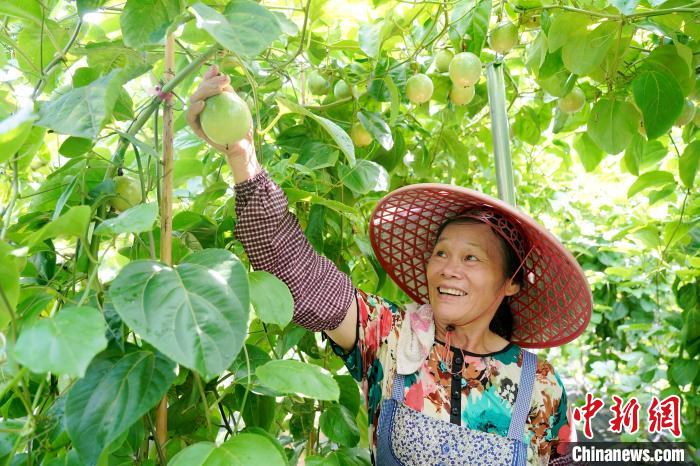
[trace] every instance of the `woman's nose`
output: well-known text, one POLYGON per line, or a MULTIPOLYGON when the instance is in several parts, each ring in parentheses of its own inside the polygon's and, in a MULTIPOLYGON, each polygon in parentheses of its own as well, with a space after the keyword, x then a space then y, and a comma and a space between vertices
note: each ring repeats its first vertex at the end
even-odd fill
POLYGON ((449 259, 449 260, 443 263, 443 267, 440 272, 442 276, 449 277, 459 277, 461 274, 457 261, 453 259, 449 259))

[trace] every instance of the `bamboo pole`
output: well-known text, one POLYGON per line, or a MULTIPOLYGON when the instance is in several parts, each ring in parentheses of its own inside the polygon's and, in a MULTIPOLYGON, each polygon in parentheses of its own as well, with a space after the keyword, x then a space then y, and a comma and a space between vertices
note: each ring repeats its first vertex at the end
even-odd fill
MULTIPOLYGON (((163 175, 160 205, 161 212, 160 259, 164 263, 172 267, 172 207, 173 173, 173 136, 174 128, 173 111, 171 99, 171 94, 167 93, 163 99, 163 115, 162 136, 163 158, 163 175)), ((156 431, 157 441, 162 447, 166 442, 168 437, 167 428, 167 393, 158 406, 156 416, 156 431)), ((175 76, 174 69, 174 56, 175 42, 172 34, 168 34, 165 46, 164 87, 175 76)))

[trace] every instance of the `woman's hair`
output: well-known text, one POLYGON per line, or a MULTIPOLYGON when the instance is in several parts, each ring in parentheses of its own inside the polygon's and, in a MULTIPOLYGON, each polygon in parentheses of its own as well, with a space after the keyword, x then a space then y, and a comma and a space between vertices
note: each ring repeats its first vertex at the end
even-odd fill
MULTIPOLYGON (((504 298, 501 302, 489 325, 489 329, 500 336, 510 341, 512 337, 513 329, 513 316, 507 298, 504 298)), ((503 261, 503 269, 504 279, 508 279, 513 275, 520 264, 520 260, 512 248, 502 236, 492 227, 490 228, 498 239, 502 253, 503 261)), ((463 224, 478 224, 483 222, 475 218, 456 217, 447 220, 437 229, 436 241, 447 226, 452 223, 463 224)), ((522 286, 523 284, 523 274, 521 268, 512 280, 522 286)))

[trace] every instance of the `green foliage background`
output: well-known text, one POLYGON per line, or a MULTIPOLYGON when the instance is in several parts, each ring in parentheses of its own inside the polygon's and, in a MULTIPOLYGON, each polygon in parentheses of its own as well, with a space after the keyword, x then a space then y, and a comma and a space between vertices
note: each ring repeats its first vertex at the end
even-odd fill
MULTIPOLYGON (((447 182, 496 194, 485 78, 476 85, 476 97, 466 106, 449 102, 450 78, 432 64, 441 49, 476 52, 483 63, 504 62, 518 204, 560 238, 585 269, 596 302, 590 327, 576 342, 548 352, 573 394, 590 392, 612 404, 612 396, 637 397, 644 408, 653 396, 681 396, 683 439, 700 447, 700 256, 700 203, 695 181, 700 155, 700 111, 693 119, 700 50, 700 3, 686 0, 584 0, 555 3, 545 0, 345 1, 212 1, 205 4, 187 0, 6 0, 0 3, 0 207, 0 324, 4 341, 0 371, 0 460, 5 464, 79 465, 158 464, 296 464, 302 454, 310 465, 368 464, 365 414, 356 385, 318 336, 291 324, 292 300, 286 286, 265 272, 251 272, 241 246, 232 236, 235 219, 232 179, 222 156, 208 149, 185 125, 183 108, 206 64, 217 63, 254 112, 257 155, 285 192, 312 245, 350 275, 357 287, 403 304, 408 300, 379 267, 367 238, 367 220, 376 202, 389 190, 415 182, 447 182), (160 90, 174 92, 175 126, 174 268, 159 263, 160 90), (501 19, 518 24, 519 44, 502 58, 488 48, 488 30, 501 19), (120 214, 109 207, 116 195, 114 177, 122 173, 139 181, 142 203, 120 214), (431 102, 417 106, 405 99, 406 79, 418 72, 427 73, 435 86, 431 102), (311 95, 304 84, 313 72, 335 85, 339 79, 355 87, 355 96, 311 95), (155 405, 167 393, 169 441, 160 450, 151 442, 155 405), (175 79, 163 87, 163 40, 172 31, 177 39, 175 79), (577 85, 588 101, 580 111, 567 115, 557 105, 577 85), (347 132, 358 121, 373 135, 373 144, 354 148, 347 132)), ((621 438, 661 440, 669 434, 647 434, 643 411, 641 431, 621 438)))

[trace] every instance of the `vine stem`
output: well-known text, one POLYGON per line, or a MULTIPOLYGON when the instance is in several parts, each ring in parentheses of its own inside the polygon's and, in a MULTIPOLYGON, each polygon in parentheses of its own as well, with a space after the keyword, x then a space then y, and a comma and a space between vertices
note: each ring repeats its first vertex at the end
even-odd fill
POLYGON ((15 203, 18 197, 19 188, 18 186, 19 182, 18 177, 18 168, 17 153, 15 153, 11 163, 13 172, 12 185, 12 193, 7 208, 5 209, 2 229, 0 232, 0 240, 4 240, 11 221, 15 203))
POLYGON ((67 53, 74 43, 78 36, 83 23, 82 18, 78 20, 78 21, 71 37, 65 47, 61 51, 61 53, 56 55, 47 65, 42 71, 41 76, 34 89, 32 95, 32 100, 34 100, 38 97, 46 82, 48 75, 57 64, 64 60, 67 53))
MULTIPOLYGON (((172 267, 172 202, 173 180, 173 146, 174 126, 173 109, 170 97, 164 100, 162 136, 163 156, 163 188, 161 192, 160 212, 161 218, 160 249, 160 259, 164 263, 172 267)), ((164 64, 164 88, 175 79, 175 70, 174 58, 175 42, 174 37, 171 32, 166 38, 164 64)), ((165 394, 157 407, 156 418, 156 442, 163 446, 167 440, 167 421, 168 417, 167 406, 167 394, 165 394)))

